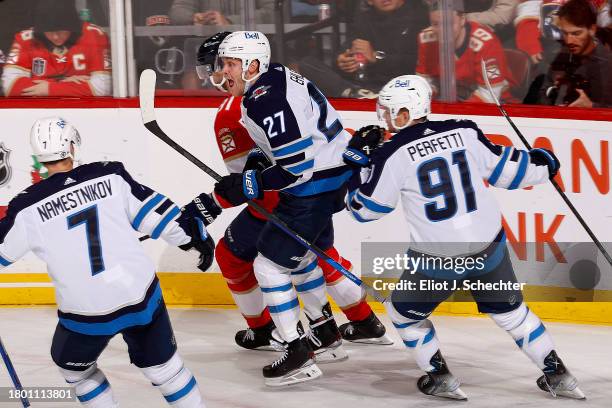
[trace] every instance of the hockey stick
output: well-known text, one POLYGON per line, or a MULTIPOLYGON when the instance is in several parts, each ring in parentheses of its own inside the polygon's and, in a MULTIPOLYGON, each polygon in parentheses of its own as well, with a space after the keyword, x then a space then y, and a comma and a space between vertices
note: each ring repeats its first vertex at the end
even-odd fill
MULTIPOLYGON (((612 266, 612 258, 606 250, 569 199, 554 179, 550 179, 552 184, 582 226, 601 252, 608 263, 612 266)), ((486 62, 481 58, 481 69, 483 78, 490 94, 502 114, 507 120, 524 145, 530 150, 532 149, 531 145, 526 139, 507 113, 500 101, 493 91, 492 87, 488 78, 486 62)))
MULTIPOLYGON (((23 388, 14 367, 4 346, 0 337, 0 355, 1 355, 15 389, 18 391, 23 392, 23 388)), ((20 399, 22 404, 24 408, 30 407, 30 403, 26 395, 20 395, 20 399)))
MULTIPOLYGON (((148 130, 206 173, 216 181, 220 180, 221 176, 169 137, 159 126, 156 119, 154 107, 154 97, 156 78, 156 72, 150 69, 143 71, 140 77, 139 93, 141 113, 144 125, 148 130)), ((314 253, 321 259, 339 271, 346 277, 356 284, 362 287, 366 293, 370 295, 379 302, 384 303, 386 299, 380 292, 368 285, 341 265, 315 245, 309 242, 291 229, 285 222, 256 203, 248 200, 247 204, 270 221, 289 236, 314 253)))

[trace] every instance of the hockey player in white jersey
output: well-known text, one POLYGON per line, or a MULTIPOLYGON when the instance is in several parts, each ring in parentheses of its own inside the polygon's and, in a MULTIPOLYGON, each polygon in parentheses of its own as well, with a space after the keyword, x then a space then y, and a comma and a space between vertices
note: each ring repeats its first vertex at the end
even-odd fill
POLYGON ((185 217, 171 200, 134 180, 120 162, 95 162, 74 167, 75 151, 81 142, 77 129, 60 117, 36 120, 31 130, 30 140, 34 155, 49 171, 49 178, 27 188, 10 201, 6 215, 0 222, 0 269, 7 267, 30 251, 46 262, 49 274, 54 284, 59 318, 52 342, 51 355, 66 381, 73 386, 81 404, 94 408, 118 407, 109 382, 95 362, 112 337, 120 332, 127 344, 131 362, 136 365, 173 407, 200 408, 205 406, 195 379, 180 357, 153 263, 145 253, 135 233, 139 231, 187 250, 195 249, 200 255, 199 269, 206 270, 213 261, 214 242, 207 234, 201 220, 185 217))
MULTIPOLYGON (((242 120, 251 137, 262 151, 273 161, 273 165, 263 170, 249 170, 224 177, 215 187, 215 194, 233 205, 239 205, 251 199, 260 199, 266 190, 280 191, 280 200, 273 213, 301 236, 325 250, 333 245, 332 215, 342 209, 346 182, 353 172, 343 163, 342 154, 351 136, 343 127, 338 115, 321 92, 305 78, 279 64, 270 64, 270 48, 267 38, 261 32, 239 31, 228 35, 219 46, 217 71, 223 70, 228 91, 235 97, 242 97, 242 120)), ((297 293, 304 301, 304 306, 313 334, 319 339, 331 340, 330 348, 341 344, 341 338, 326 297, 325 281, 315 255, 268 221, 257 238, 257 255, 254 261, 254 270, 272 318, 281 336, 288 344, 285 355, 262 370, 266 384, 273 386, 311 380, 320 376, 321 372, 314 362, 312 349, 304 335, 299 320, 300 308, 297 293)))
MULTIPOLYGON (((346 161, 366 166, 362 179, 352 179, 346 206, 359 222, 373 221, 389 213, 395 208, 400 197, 411 235, 408 257, 432 260, 427 266, 405 271, 400 280, 414 283, 416 290, 394 291, 390 302, 386 304, 388 312, 404 343, 412 352, 420 368, 427 373, 417 381, 418 388, 425 394, 461 399, 467 398, 460 388, 458 379, 451 374, 442 356, 434 327, 428 317, 438 305, 454 292, 454 283, 470 279, 483 283, 516 282, 506 246, 499 206, 482 180, 487 180, 491 186, 513 190, 546 182, 558 172, 559 162, 551 152, 543 149, 522 150, 492 144, 474 122, 466 120, 427 121, 430 113, 431 89, 423 78, 413 75, 395 77, 380 91, 377 109, 379 117, 394 134, 390 140, 377 148, 381 139, 375 128, 347 148, 346 161), (435 261, 450 257, 485 261, 482 268, 444 269, 435 261), (419 284, 424 281, 450 288, 436 291, 421 289, 419 284)), ((575 377, 571 375, 557 355, 550 335, 541 321, 523 302, 522 292, 510 289, 495 291, 471 290, 480 312, 489 314, 496 324, 508 332, 519 347, 544 373, 537 381, 538 387, 555 395, 584 399, 575 377)))

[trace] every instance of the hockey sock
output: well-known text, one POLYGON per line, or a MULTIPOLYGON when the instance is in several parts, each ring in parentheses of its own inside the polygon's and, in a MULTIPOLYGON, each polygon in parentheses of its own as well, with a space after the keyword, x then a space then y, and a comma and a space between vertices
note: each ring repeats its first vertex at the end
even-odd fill
POLYGON ((95 363, 84 371, 76 371, 60 368, 60 371, 67 382, 75 388, 75 392, 80 403, 91 408, 114 408, 119 407, 115 399, 110 384, 102 371, 97 368, 97 364, 95 363))
POLYGON ((392 303, 384 303, 388 314, 403 341, 406 346, 412 353, 419 367, 424 371, 429 372, 435 369, 430 363, 432 357, 439 349, 439 342, 433 324, 429 319, 419 320, 410 319, 400 314, 395 308, 392 303))
POLYGON ((265 303, 268 307, 270 315, 276 326, 283 340, 290 342, 298 338, 297 325, 299 319, 300 307, 296 291, 293 286, 290 274, 288 270, 259 254, 253 264, 258 283, 259 282, 265 303))
MULTIPOLYGON (((364 290, 353 282, 348 279, 340 272, 323 260, 319 260, 318 264, 322 270, 327 286, 327 291, 346 316, 349 321, 360 321, 365 319, 371 314, 372 310, 365 300, 366 295, 364 290)), ((341 257, 336 249, 333 247, 324 252, 333 259, 339 262, 348 270, 352 271, 352 265, 350 261, 341 257)))
POLYGON ((546 329, 539 317, 532 312, 523 302, 519 307, 512 311, 504 313, 494 314, 489 315, 496 323, 500 327, 507 331, 512 337, 520 349, 541 369, 545 369, 544 359, 554 348, 554 344, 552 338, 546 329))
POLYGON ((142 368, 141 369, 144 375, 152 382, 155 387, 159 389, 163 396, 170 405, 177 408, 206 408, 203 399, 194 376, 184 365, 182 360, 177 351, 167 362, 160 365, 142 368))
POLYGON ((234 300, 249 327, 253 329, 264 326, 271 321, 270 315, 265 305, 262 293, 255 276, 253 268, 253 262, 248 262, 241 259, 234 255, 229 249, 222 238, 216 246, 215 257, 234 300))
POLYGON ((318 266, 317 260, 312 257, 307 256, 299 268, 291 272, 291 278, 295 288, 303 304, 305 313, 312 321, 323 317, 322 308, 328 303, 325 282, 321 269, 318 266))

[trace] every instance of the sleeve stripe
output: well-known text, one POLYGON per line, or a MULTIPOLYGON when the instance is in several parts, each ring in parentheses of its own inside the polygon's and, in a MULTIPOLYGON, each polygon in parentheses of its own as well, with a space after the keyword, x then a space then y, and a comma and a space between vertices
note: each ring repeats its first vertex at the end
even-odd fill
POLYGON ((356 220, 362 223, 373 221, 372 219, 366 219, 364 218, 359 214, 357 210, 356 210, 351 207, 350 210, 351 213, 356 220))
POLYGON ((136 230, 140 227, 140 225, 148 213, 166 197, 158 193, 145 204, 139 211, 134 219, 132 223, 132 227, 136 230))
POLYGON ((304 153, 299 153, 294 155, 279 159, 276 160, 276 163, 285 168, 292 165, 297 165, 297 164, 306 160, 306 154, 304 153))
POLYGON ((372 211, 385 214, 392 212, 394 208, 377 203, 370 198, 365 196, 358 191, 357 196, 358 200, 361 201, 366 208, 372 211))
POLYGON ((488 180, 488 181, 491 185, 495 185, 499 179, 501 175, 506 162, 508 160, 512 147, 506 147, 504 151, 503 155, 496 166, 488 180))
POLYGON ((0 266, 6 267, 12 264, 13 263, 4 258, 0 255, 0 266))
POLYGON ((176 206, 174 206, 168 213, 159 223, 156 228, 155 228, 151 234, 151 238, 154 239, 158 239, 161 234, 167 225, 180 213, 180 209, 176 206))
POLYGON ((285 145, 272 149, 272 153, 275 158, 277 158, 297 153, 313 145, 312 135, 308 138, 299 140, 299 141, 289 145, 285 145))
POLYGON ((508 189, 511 190, 518 188, 518 187, 525 176, 529 161, 529 154, 525 151, 521 151, 521 157, 517 172, 508 189))
POLYGON ((295 166, 290 167, 286 167, 285 170, 295 175, 301 174, 305 171, 314 167, 314 158, 309 160, 295 166))

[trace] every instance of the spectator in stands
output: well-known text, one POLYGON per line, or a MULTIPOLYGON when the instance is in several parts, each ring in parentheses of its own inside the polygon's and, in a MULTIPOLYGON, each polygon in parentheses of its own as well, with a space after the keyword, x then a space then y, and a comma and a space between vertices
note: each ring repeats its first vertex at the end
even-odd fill
POLYGON ((566 105, 572 107, 612 107, 612 52, 596 39, 597 21, 597 15, 589 0, 570 0, 558 9, 558 25, 563 41, 563 47, 552 63, 539 93, 540 103, 555 105, 566 105))
POLYGON ((519 4, 519 0, 493 0, 486 2, 491 6, 482 11, 474 12, 469 12, 465 15, 468 21, 474 21, 487 26, 495 30, 501 26, 506 26, 512 23, 514 18, 517 6, 519 4))
POLYGON ((344 46, 345 50, 336 57, 336 66, 332 68, 323 64, 320 59, 309 57, 302 59, 299 63, 299 69, 308 78, 317 84, 327 96, 358 97, 377 97, 373 90, 379 90, 391 77, 414 73, 417 56, 417 38, 419 31, 427 25, 427 6, 420 0, 368 0, 367 8, 359 10, 347 30, 347 42, 344 46))
MULTIPOLYGON (((513 103, 513 99, 509 92, 509 87, 515 83, 508 68, 503 48, 499 40, 489 28, 479 23, 466 21, 463 0, 453 0, 453 34, 455 50, 455 75, 457 86, 457 96, 460 101, 494 103, 493 99, 486 87, 481 71, 481 59, 487 63, 487 72, 488 78, 497 97, 513 103)), ((435 95, 439 92, 440 84, 439 43, 438 39, 441 29, 441 12, 438 4, 433 3, 429 13, 431 26, 422 31, 419 36, 418 64, 416 69, 416 73, 426 78, 432 87, 435 95)))
POLYGON ((25 30, 17 33, 2 74, 2 84, 6 96, 103 96, 111 94, 111 67, 108 42, 106 35, 100 27, 80 20, 73 0, 55 0, 53 1, 40 1, 35 8, 33 29, 25 30))
MULTIPOLYGON (((174 0, 169 13, 172 24, 179 25, 188 25, 195 24, 219 26, 242 23, 241 10, 241 5, 239 1, 207 0, 174 0)), ((272 23, 274 20, 274 0, 256 0, 255 21, 259 23, 272 23)))
MULTIPOLYGON (((556 51, 555 42, 561 40, 561 34, 555 24, 557 9, 568 0, 520 0, 517 10, 516 17, 514 22, 516 29, 516 47, 530 55, 532 63, 536 64, 546 59, 543 50, 556 51), (543 22, 541 17, 544 16, 543 22)), ((601 27, 605 27, 611 24, 609 0, 588 0, 597 13, 597 25, 601 27)))

